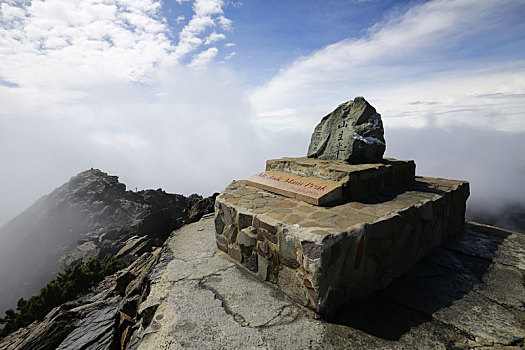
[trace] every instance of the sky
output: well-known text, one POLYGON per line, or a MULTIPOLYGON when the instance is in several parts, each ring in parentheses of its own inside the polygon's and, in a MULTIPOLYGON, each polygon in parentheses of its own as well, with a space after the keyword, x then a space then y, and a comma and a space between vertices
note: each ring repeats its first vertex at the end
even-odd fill
POLYGON ((160 188, 173 193, 208 195, 221 190, 234 179, 242 179, 264 169, 266 159, 305 155, 312 131, 321 118, 343 102, 362 95, 383 115, 388 158, 415 159, 419 175, 465 179, 471 182, 470 206, 500 207, 506 203, 525 203, 525 146, 525 2, 521 0, 441 0, 421 1, 327 0, 323 1, 227 0, 0 0, 0 226, 80 171, 94 167, 118 176, 131 189, 160 188))

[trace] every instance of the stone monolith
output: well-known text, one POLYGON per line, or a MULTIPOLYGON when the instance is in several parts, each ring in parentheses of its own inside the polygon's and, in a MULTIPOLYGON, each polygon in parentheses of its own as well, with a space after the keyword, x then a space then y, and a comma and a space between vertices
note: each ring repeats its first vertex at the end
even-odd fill
POLYGON ((384 132, 380 114, 362 97, 356 97, 353 101, 349 101, 341 104, 331 113, 324 117, 316 127, 312 136, 308 151, 308 157, 326 160, 343 160, 350 163, 375 163, 381 161, 386 147, 386 143, 384 137, 384 132))

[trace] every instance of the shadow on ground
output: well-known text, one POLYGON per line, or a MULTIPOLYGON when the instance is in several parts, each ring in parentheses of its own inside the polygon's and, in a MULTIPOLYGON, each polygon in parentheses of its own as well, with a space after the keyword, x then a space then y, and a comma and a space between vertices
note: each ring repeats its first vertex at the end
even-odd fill
POLYGON ((412 328, 426 322, 432 321, 435 312, 448 307, 471 291, 478 285, 483 283, 482 279, 489 269, 499 247, 509 233, 504 231, 488 232, 484 226, 468 223, 463 230, 446 242, 443 246, 421 260, 404 275, 399 278, 384 290, 369 296, 349 301, 346 305, 339 307, 335 313, 326 319, 328 322, 352 327, 385 340, 398 340, 412 328))

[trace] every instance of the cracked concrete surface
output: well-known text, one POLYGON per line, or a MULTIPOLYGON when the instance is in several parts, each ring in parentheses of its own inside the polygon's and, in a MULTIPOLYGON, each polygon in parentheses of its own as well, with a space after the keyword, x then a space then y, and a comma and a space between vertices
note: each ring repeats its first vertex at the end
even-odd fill
POLYGON ((525 333, 525 311, 524 260, 525 236, 503 232, 498 236, 489 235, 475 224, 470 224, 461 236, 422 261, 385 291, 359 301, 341 310, 340 317, 330 322, 313 318, 312 313, 298 306, 280 291, 259 279, 216 252, 213 219, 207 218, 174 232, 167 243, 170 262, 156 274, 147 300, 161 299, 151 323, 144 333, 139 349, 337 349, 342 348, 381 349, 515 348, 522 346, 525 333), (472 249, 478 243, 480 250, 472 249))

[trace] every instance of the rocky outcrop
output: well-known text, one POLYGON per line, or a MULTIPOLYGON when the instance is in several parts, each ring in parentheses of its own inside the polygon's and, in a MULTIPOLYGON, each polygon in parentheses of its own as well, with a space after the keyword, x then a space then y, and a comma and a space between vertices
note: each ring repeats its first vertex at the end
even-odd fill
POLYGON ((381 161, 386 148, 383 126, 380 115, 376 111, 363 97, 356 97, 353 101, 349 101, 340 105, 331 113, 324 117, 314 130, 308 150, 308 157, 326 160, 342 160, 352 163, 375 163, 381 161))
POLYGON ((118 176, 111 176, 97 169, 91 169, 75 176, 68 182, 40 199, 28 209, 0 229, 0 313, 9 308, 15 306, 18 298, 35 294, 64 267, 93 256, 101 257, 107 254, 117 254, 129 263, 151 248, 160 246, 172 231, 190 220, 184 210, 191 201, 181 195, 167 193, 161 189, 134 192, 126 190, 126 186, 118 181, 118 176))
POLYGON ((54 309, 40 322, 35 322, 28 327, 18 330, 0 341, 0 350, 36 350, 55 349, 66 350, 89 349, 124 349, 131 340, 136 341, 134 333, 141 326, 137 320, 151 310, 138 312, 139 305, 143 303, 149 292, 149 278, 154 268, 159 262, 161 248, 157 248, 154 252, 146 252, 136 260, 127 268, 107 278, 88 293, 73 301, 64 304, 54 309))
POLYGON ((212 195, 212 196, 205 198, 195 194, 190 196, 189 199, 194 201, 187 207, 186 214, 188 215, 190 222, 195 222, 200 220, 203 216, 207 214, 214 213, 215 198, 220 194, 217 192, 212 195))

